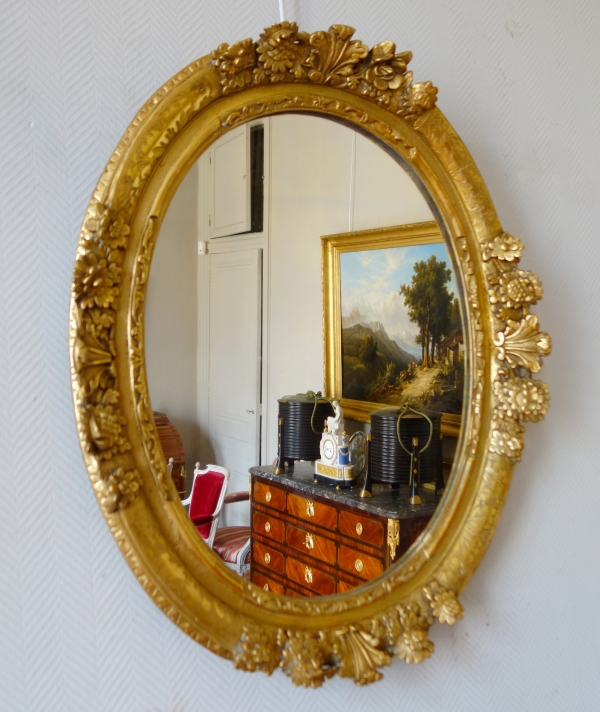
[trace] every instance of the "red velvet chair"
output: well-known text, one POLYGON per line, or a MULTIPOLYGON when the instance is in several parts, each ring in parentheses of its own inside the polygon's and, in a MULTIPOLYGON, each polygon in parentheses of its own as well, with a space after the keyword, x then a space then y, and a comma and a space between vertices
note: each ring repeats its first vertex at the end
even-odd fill
MULTIPOLYGON (((228 526, 217 529, 213 544, 214 551, 219 555, 226 565, 240 575, 242 575, 250 569, 250 527, 242 526, 228 526)), ((224 503, 226 505, 249 500, 249 493, 241 491, 226 495, 224 503)))
POLYGON ((187 499, 182 501, 183 506, 189 505, 188 515, 202 538, 212 549, 216 533, 218 520, 224 501, 230 475, 228 469, 214 465, 208 465, 205 470, 199 470, 199 463, 196 463, 191 493, 187 499))

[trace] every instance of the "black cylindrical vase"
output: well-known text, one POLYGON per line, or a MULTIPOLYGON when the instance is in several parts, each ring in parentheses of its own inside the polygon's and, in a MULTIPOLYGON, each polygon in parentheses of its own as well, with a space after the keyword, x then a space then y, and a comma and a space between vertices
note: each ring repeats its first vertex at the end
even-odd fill
MULTIPOLYGON (((397 437, 397 422, 402 409, 394 406, 371 413, 371 474, 373 482, 397 485, 408 485, 410 481, 410 452, 412 448, 412 438, 418 438, 418 451, 426 445, 430 432, 430 425, 427 419, 416 413, 409 411, 403 414, 400 423, 400 437, 408 452, 403 449, 397 437)), ((441 441, 440 437, 441 413, 422 411, 432 421, 433 429, 430 445, 420 456, 420 483, 437 481, 441 473, 441 441)))
POLYGON ((320 445, 321 437, 327 417, 335 415, 330 402, 323 398, 317 398, 316 409, 314 398, 303 396, 288 396, 278 400, 279 406, 279 418, 283 420, 283 451, 285 460, 317 460, 320 456, 320 445))

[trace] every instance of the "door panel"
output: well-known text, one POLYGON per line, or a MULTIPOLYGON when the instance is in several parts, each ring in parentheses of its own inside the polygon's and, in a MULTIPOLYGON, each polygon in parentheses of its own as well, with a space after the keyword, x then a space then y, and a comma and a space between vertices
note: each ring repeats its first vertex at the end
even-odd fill
MULTIPOLYGON (((217 464, 228 468, 232 474, 231 491, 247 488, 249 467, 259 462, 260 424, 261 309, 261 285, 262 249, 252 249, 234 252, 210 255, 210 352, 209 375, 209 435, 217 464)), ((242 505, 235 505, 236 511, 242 505)))
POLYGON ((231 235, 246 232, 251 229, 250 173, 250 137, 249 128, 245 125, 227 134, 213 145, 209 155, 209 234, 211 238, 231 235))

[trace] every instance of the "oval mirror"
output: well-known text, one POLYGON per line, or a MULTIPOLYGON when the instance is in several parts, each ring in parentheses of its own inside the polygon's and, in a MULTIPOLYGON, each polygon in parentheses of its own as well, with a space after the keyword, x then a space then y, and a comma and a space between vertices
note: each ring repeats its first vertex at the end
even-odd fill
POLYGON ((159 415, 159 433, 166 456, 174 455, 172 476, 200 536, 232 568, 266 590, 302 597, 343 592, 374 578, 394 564, 422 532, 439 503, 451 469, 461 418, 465 363, 459 292, 442 234, 424 197, 402 166, 370 139, 342 124, 303 114, 284 114, 252 121, 224 135, 207 149, 184 178, 166 213, 154 252, 146 301, 146 364, 151 402, 159 415), (311 390, 340 401, 344 420, 339 437, 323 438, 324 423, 310 423, 316 409, 310 396, 293 408, 280 397, 311 390), (220 507, 206 492, 214 464, 226 468, 230 478, 221 477, 226 498, 220 507), (281 511, 259 498, 264 487, 286 492, 287 510, 281 511), (375 409, 370 476, 365 490, 368 421, 375 409), (287 466, 277 473, 281 416, 287 466), (319 526, 319 506, 323 513, 336 509, 334 529, 319 526), (411 476, 410 430, 420 441, 411 476), (248 503, 248 471, 255 478, 253 504, 248 503), (316 503, 316 514, 307 521, 304 500, 316 503), (338 464, 344 441, 348 449, 347 468, 338 464), (296 423, 297 409, 304 409, 304 425, 296 423), (328 452, 321 458, 320 439, 328 452))
POLYGON ((530 309, 542 296, 537 276, 517 268, 523 243, 502 229, 481 178, 466 149, 436 106, 437 91, 430 82, 413 83, 409 56, 385 41, 369 50, 342 24, 308 36, 290 22, 266 29, 260 40, 222 46, 176 75, 141 109, 104 170, 84 219, 74 274, 70 338, 75 410, 84 456, 101 508, 124 555, 150 596, 189 635, 246 671, 283 669, 295 684, 317 686, 336 673, 362 684, 377 680, 395 655, 409 663, 423 661, 434 650, 427 631, 434 621, 452 624, 463 615, 458 598, 491 539, 522 444, 523 421, 542 419, 550 402, 547 386, 533 377, 551 346, 530 309))

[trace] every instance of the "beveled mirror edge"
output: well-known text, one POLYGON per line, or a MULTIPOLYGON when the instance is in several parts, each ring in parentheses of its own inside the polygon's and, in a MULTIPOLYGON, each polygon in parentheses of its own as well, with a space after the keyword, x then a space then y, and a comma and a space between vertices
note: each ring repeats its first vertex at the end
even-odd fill
POLYGON ((107 522, 134 573, 157 604, 185 632, 241 669, 271 672, 279 665, 295 684, 317 686, 336 672, 363 684, 381 678, 377 668, 389 664, 394 654, 407 662, 420 662, 434 651, 427 632, 434 619, 450 624, 463 615, 457 596, 475 570, 493 534, 522 445, 523 421, 539 421, 548 409, 549 395, 546 385, 533 378, 551 345, 528 308, 542 297, 538 277, 516 268, 523 248, 519 239, 503 232, 482 179, 466 149, 435 104, 437 90, 429 82, 414 84, 406 67, 410 53, 396 54, 394 44, 384 41, 371 50, 352 38, 352 29, 338 24, 326 32, 300 33, 292 22, 268 28, 256 44, 249 40, 220 48, 176 74, 146 103, 127 130, 102 175, 87 209, 78 247, 71 304, 70 351, 76 422, 90 478, 107 522), (384 576, 349 593, 319 600, 280 598, 234 578, 199 541, 195 541, 166 474, 152 417, 144 369, 143 314, 146 281, 157 230, 178 181, 174 166, 192 162, 194 149, 181 147, 182 139, 200 126, 212 137, 254 116, 301 110, 343 121, 378 139, 413 169, 434 197, 442 227, 457 257, 465 298, 472 389, 463 419, 463 433, 452 484, 427 531, 408 556, 384 576), (276 59, 279 51, 287 52, 285 63, 276 59))

